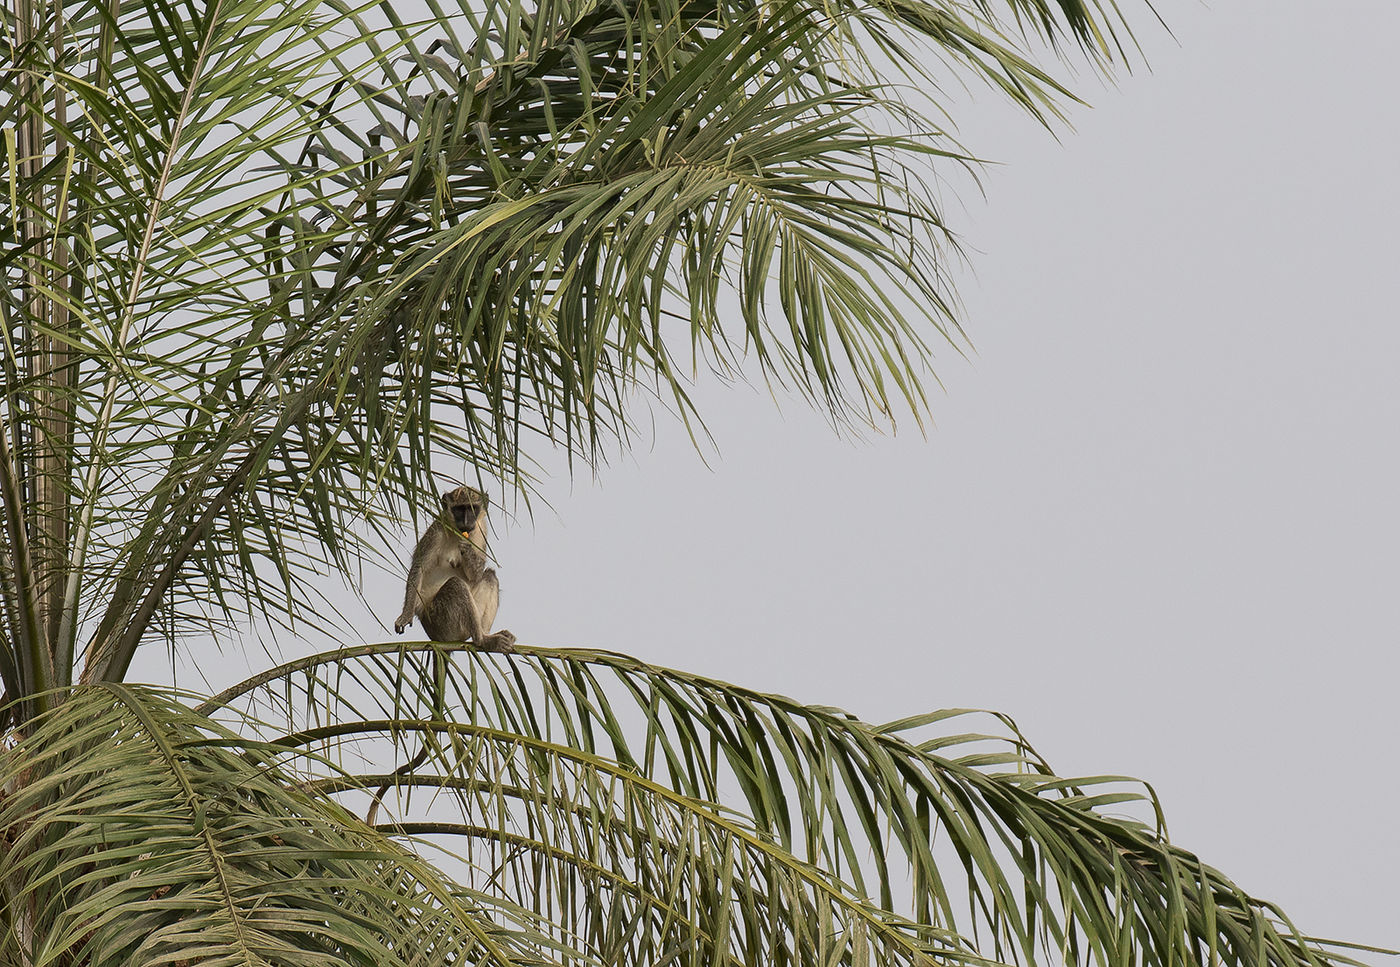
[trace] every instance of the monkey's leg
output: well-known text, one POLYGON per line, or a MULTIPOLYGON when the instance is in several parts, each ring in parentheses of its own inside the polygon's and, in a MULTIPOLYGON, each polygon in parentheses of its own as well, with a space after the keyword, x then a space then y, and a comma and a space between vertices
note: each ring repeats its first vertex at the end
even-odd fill
MULTIPOLYGON (((463 579, 454 576, 444 583, 421 615, 423 628, 431 640, 443 642, 471 642, 484 651, 506 652, 512 650, 514 636, 507 632, 487 636, 488 622, 484 621, 470 587, 463 579)), ((493 571, 489 571, 489 583, 484 576, 478 587, 486 586, 492 589, 489 597, 490 617, 494 619, 495 607, 498 597, 498 585, 493 571)))
POLYGON ((422 627, 430 640, 441 642, 464 642, 473 640, 477 615, 468 585, 461 578, 453 576, 446 581, 423 609, 420 615, 422 627))

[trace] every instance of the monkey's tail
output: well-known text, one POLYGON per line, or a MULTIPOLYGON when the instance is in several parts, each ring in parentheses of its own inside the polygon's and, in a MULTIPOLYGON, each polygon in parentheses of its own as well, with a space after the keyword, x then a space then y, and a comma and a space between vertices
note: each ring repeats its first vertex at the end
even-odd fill
POLYGON ((429 747, 425 744, 420 749, 413 759, 396 769, 391 775, 388 781, 381 785, 374 794, 372 802, 366 816, 366 824, 373 827, 377 817, 377 813, 382 803, 382 797, 392 786, 397 785, 398 779, 416 769, 426 761, 429 754, 429 747))
MULTIPOLYGON (((399 779, 421 766, 427 760, 430 750, 429 745, 426 740, 413 759, 397 768, 390 776, 388 781, 376 791, 366 817, 366 824, 373 827, 384 795, 390 787, 396 785, 399 779)), ((434 647, 433 654, 434 691, 433 696, 434 714, 439 720, 445 716, 445 662, 443 653, 434 647)))

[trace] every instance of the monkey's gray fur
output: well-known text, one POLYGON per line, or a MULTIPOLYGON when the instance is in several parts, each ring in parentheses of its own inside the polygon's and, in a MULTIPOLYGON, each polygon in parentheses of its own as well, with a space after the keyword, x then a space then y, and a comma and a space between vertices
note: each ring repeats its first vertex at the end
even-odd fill
POLYGON ((395 624, 395 632, 401 634, 417 615, 426 634, 434 642, 472 642, 482 651, 511 652, 516 638, 510 631, 490 632, 499 605, 499 584, 495 571, 487 566, 485 526, 488 496, 472 488, 463 486, 442 494, 442 511, 438 519, 429 525, 415 547, 408 575, 403 609, 395 624))

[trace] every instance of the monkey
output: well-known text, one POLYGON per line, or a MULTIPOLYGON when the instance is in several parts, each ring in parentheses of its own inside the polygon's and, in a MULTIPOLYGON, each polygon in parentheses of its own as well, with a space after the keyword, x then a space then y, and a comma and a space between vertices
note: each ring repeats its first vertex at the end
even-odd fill
MULTIPOLYGON (((395 622, 395 632, 401 635, 417 615, 431 641, 460 643, 469 640, 481 651, 513 653, 516 637, 508 631, 489 633, 499 605, 499 582, 494 570, 486 566, 485 535, 487 495, 470 487, 460 486, 441 495, 441 513, 425 530, 415 547, 407 577, 403 610, 395 622)), ((425 762, 432 746, 425 743, 411 761, 399 767, 374 795, 365 821, 373 826, 384 795, 401 776, 410 774, 425 762)), ((433 652, 434 687, 432 692, 435 718, 444 718, 446 675, 442 652, 433 652)))
POLYGON ((416 615, 429 639, 439 642, 472 642, 479 650, 506 653, 514 651, 515 636, 509 631, 490 632, 499 605, 499 582, 494 569, 487 567, 485 527, 488 495, 464 485, 442 494, 440 517, 428 526, 415 547, 407 578, 403 610, 395 623, 395 632, 401 635, 416 615))

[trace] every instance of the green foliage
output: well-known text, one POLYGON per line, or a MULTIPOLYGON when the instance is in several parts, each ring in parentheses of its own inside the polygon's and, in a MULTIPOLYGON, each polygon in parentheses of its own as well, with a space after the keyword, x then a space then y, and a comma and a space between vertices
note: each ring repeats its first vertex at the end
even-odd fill
POLYGON ((277 764, 277 752, 224 731, 166 696, 115 684, 80 689, 58 708, 35 721, 29 734, 0 761, 0 784, 15 791, 0 800, 0 825, 7 847, 0 861, 5 897, 0 956, 6 964, 163 965, 397 965, 463 963, 532 964, 553 962, 549 942, 507 907, 451 887, 433 868, 313 793, 277 764))
POLYGON ((1005 719, 990 733, 964 731, 971 712, 952 710, 877 727, 844 714, 603 653, 531 649, 506 660, 453 645, 366 645, 275 667, 190 711, 172 697, 119 685, 87 686, 41 718, 0 762, 0 828, 6 963, 419 964, 967 964, 1272 964, 1281 967, 1354 963, 1337 945, 1311 939, 1151 826, 1110 812, 1132 802, 1155 808, 1151 795, 1118 777, 1059 780, 1005 719), (428 753, 413 773, 384 771, 390 744, 428 753), (433 656, 442 661, 446 700, 431 694, 433 656), (374 797, 377 827, 356 819, 374 797))
POLYGON ((251 618, 278 628, 328 613, 313 576, 381 552, 386 531, 430 489, 436 466, 464 467, 528 489, 531 448, 561 446, 589 460, 628 434, 628 400, 650 394, 691 419, 687 380, 698 366, 734 373, 742 361, 853 422, 890 420, 898 406, 920 415, 931 344, 958 335, 941 269, 947 239, 929 190, 936 162, 966 163, 957 146, 884 76, 899 69, 926 86, 958 74, 980 76, 1039 114, 1061 91, 1015 47, 1007 27, 1108 57, 1113 15, 1080 3, 812 2, 561 0, 470 0, 405 21, 390 2, 223 0, 207 4, 106 3, 12 0, 5 17, 4 177, 0 200, 0 332, 5 350, 0 492, 5 508, 6 622, 19 660, 0 666, 9 695, 40 695, 73 679, 120 681, 140 643, 251 618))
POLYGON ((633 403, 649 395, 696 425, 687 389, 696 370, 759 374, 855 425, 921 415, 932 347, 960 339, 943 265, 951 244, 929 188, 942 165, 971 163, 940 125, 939 83, 977 77, 1044 121, 1069 97, 1026 51, 1078 49, 1099 67, 1122 53, 1117 8, 1097 0, 779 0, 468 0, 412 15, 390 2, 223 0, 7 0, 0 23, 0 508, 0 960, 13 965, 598 964, 1060 964, 1326 966, 1351 962, 1165 839, 1152 796, 1118 779, 1058 779, 1006 721, 994 734, 963 733, 955 710, 876 728, 847 715, 600 653, 534 650, 503 660, 427 645, 367 645, 282 666, 207 702, 122 685, 137 647, 251 620, 282 628, 329 620, 314 579, 375 554, 446 464, 529 491, 531 454, 555 446, 586 462, 627 441, 633 403), (1150 824, 1108 812, 1123 804, 1147 808, 1150 824))
POLYGON ((671 943, 693 945, 683 962, 765 964, 866 963, 1074 963, 1168 965, 1183 963, 1349 963, 1335 948, 1302 935, 1268 905, 1243 894, 1226 876, 1167 841, 1152 792, 1124 776, 1060 779, 1004 717, 994 717, 992 732, 966 730, 981 713, 953 709, 875 727, 837 709, 815 707, 600 651, 528 649, 505 661, 456 645, 368 645, 290 662, 212 698, 200 711, 256 710, 270 743, 310 751, 345 768, 315 787, 340 792, 395 786, 386 832, 431 834, 454 842, 481 880, 576 936, 609 963, 651 963, 671 943), (376 734, 429 750, 428 762, 408 777, 354 771, 361 744, 376 734), (433 654, 449 659, 445 708, 426 692, 433 654), (1152 826, 1114 812, 1124 803, 1145 807, 1152 826))

